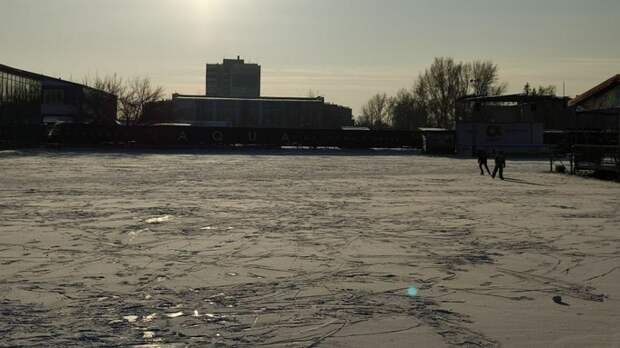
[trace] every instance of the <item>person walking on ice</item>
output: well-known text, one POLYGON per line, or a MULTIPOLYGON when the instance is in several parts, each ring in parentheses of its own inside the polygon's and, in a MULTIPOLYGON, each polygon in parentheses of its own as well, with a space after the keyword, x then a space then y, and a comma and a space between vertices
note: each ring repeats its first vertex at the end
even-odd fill
POLYGON ((488 166, 487 161, 488 158, 487 153, 485 150, 479 150, 478 153, 478 162, 480 170, 480 175, 484 175, 484 171, 483 168, 486 168, 487 173, 491 176, 491 173, 488 166))
POLYGON ((504 181, 503 172, 503 171, 506 166, 506 161, 504 153, 500 150, 495 157, 495 166, 493 171, 492 178, 495 178, 499 171, 499 178, 504 181))

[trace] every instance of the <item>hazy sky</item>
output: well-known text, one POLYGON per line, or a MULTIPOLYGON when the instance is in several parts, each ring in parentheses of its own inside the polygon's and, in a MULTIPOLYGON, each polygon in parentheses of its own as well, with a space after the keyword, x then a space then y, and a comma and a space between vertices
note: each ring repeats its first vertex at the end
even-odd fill
POLYGON ((415 79, 432 61, 434 56, 451 56, 458 60, 490 59, 499 65, 501 79, 509 83, 509 92, 519 92, 527 80, 532 84, 555 84, 562 94, 562 83, 566 80, 566 94, 570 96, 580 93, 620 71, 620 0, 614 0, 236 0, 0 0, 0 63, 54 76, 78 80, 85 75, 118 73, 123 76, 147 75, 170 93, 204 94, 205 64, 219 62, 222 58, 239 56, 262 65, 262 94, 274 96, 305 96, 311 88, 329 101, 350 106, 357 113, 365 101, 376 92, 394 93, 400 88, 409 88, 415 79))

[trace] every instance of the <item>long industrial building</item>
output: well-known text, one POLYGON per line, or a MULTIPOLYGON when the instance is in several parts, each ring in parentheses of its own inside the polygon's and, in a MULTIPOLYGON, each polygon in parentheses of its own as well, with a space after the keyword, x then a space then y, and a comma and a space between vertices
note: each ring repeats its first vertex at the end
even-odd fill
POLYGON ((279 128, 320 129, 338 129, 344 126, 353 126, 352 110, 347 107, 326 103, 322 97, 312 98, 281 98, 271 97, 249 98, 231 98, 184 95, 175 94, 171 100, 149 104, 145 108, 143 122, 147 124, 166 123, 184 123, 196 126, 221 127, 279 128))

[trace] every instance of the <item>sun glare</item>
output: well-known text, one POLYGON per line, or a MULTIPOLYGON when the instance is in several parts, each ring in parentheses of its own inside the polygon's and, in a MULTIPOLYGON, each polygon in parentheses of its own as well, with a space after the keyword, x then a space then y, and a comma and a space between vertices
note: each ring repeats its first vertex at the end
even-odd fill
POLYGON ((202 15, 209 14, 217 12, 221 12, 225 7, 227 1, 213 0, 189 0, 190 6, 192 10, 197 12, 202 15))

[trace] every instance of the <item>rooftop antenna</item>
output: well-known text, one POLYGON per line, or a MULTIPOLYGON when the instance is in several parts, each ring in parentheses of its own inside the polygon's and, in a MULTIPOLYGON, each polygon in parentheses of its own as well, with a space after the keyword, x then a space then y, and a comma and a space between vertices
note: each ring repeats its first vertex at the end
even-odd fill
POLYGON ((566 85, 564 80, 563 83, 563 97, 566 97, 566 85))

